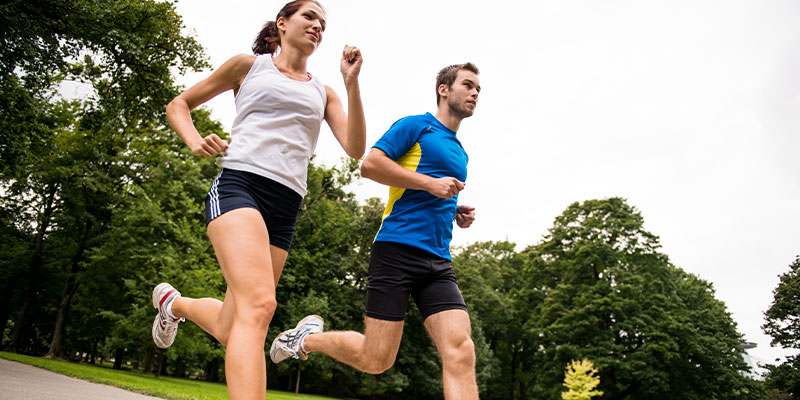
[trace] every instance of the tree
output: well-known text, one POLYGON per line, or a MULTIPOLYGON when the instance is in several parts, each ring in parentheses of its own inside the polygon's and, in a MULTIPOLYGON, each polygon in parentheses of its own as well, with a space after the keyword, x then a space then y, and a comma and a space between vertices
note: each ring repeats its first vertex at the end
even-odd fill
POLYGON ((29 246, 32 241, 28 234, 20 229, 13 223, 14 215, 4 208, 0 207, 0 243, 3 243, 3 250, 0 255, 0 346, 6 341, 5 336, 8 318, 18 290, 16 290, 20 281, 24 280, 25 268, 29 246))
POLYGON ((599 372, 590 361, 585 359, 580 361, 574 360, 567 365, 563 386, 568 390, 560 395, 563 400, 589 400, 593 397, 598 396, 602 396, 603 392, 594 389, 600 384, 600 378, 595 375, 599 372))
POLYGON ((107 227, 114 209, 124 196, 118 196, 127 181, 137 177, 137 163, 120 163, 133 137, 143 132, 164 125, 163 107, 177 92, 171 76, 173 70, 197 69, 207 66, 202 51, 196 40, 181 35, 181 22, 172 4, 152 1, 78 1, 50 0, 31 2, 17 0, 1 5, 4 46, 0 53, 0 133, 0 152, 3 156, 0 179, 9 193, 6 208, 21 210, 19 226, 34 228, 28 283, 8 350, 15 350, 22 333, 29 324, 29 316, 38 283, 34 278, 40 276, 45 241, 60 234, 65 239, 61 248, 66 273, 49 355, 60 357, 62 336, 71 301, 79 286, 88 251, 107 227), (66 79, 91 87, 90 93, 84 100, 60 101, 56 88, 66 79))
POLYGON ((60 101, 44 104, 49 117, 50 139, 38 143, 27 150, 24 157, 18 159, 18 165, 24 164, 25 168, 16 169, 17 173, 11 176, 4 176, 2 184, 5 194, 1 200, 3 208, 10 211, 14 216, 10 223, 25 235, 33 239, 25 261, 26 269, 25 277, 27 282, 14 330, 6 351, 15 351, 24 331, 28 328, 29 314, 41 285, 42 268, 45 262, 45 242, 53 228, 54 221, 61 212, 63 201, 61 191, 65 177, 75 165, 67 158, 71 150, 59 145, 58 140, 68 143, 71 141, 63 137, 74 127, 74 119, 77 113, 77 104, 68 102, 60 101))
MULTIPOLYGON (((781 275, 779 283, 773 292, 774 300, 765 313, 765 322, 762 326, 763 331, 772 337, 771 344, 796 349, 800 348, 800 295, 800 257, 799 255, 789 267, 789 271, 781 275)), ((769 388, 784 392, 796 399, 800 394, 800 356, 790 356, 779 366, 772 365, 768 366, 768 374, 766 378, 766 384, 769 388)))
POLYGON ((164 106, 175 94, 171 76, 173 72, 183 73, 188 69, 196 69, 208 66, 201 47, 193 38, 181 35, 182 22, 171 3, 148 0, 42 0, 38 1, 12 0, 0 6, 4 45, 0 51, 0 79, 21 78, 26 89, 32 90, 50 87, 64 77, 92 82, 103 109, 110 109, 109 104, 121 105, 118 116, 130 123, 162 115, 164 106))
POLYGON ((643 219, 637 210, 619 198, 574 203, 559 217, 542 243, 525 250, 528 260, 523 276, 528 280, 526 296, 532 306, 524 326, 537 351, 529 356, 532 373, 526 385, 528 398, 560 398, 559 388, 565 366, 570 360, 586 358, 593 359, 600 373, 600 389, 610 398, 651 399, 697 399, 738 398, 746 395, 747 379, 740 373, 747 369, 741 356, 741 337, 724 305, 715 298, 710 284, 671 265, 667 257, 657 251, 660 246, 657 237, 643 229, 643 219))
MULTIPOLYGON (((132 354, 153 356, 153 344, 149 332, 141 329, 152 324, 154 312, 150 299, 152 288, 161 281, 172 282, 185 296, 222 298, 225 291, 224 281, 205 232, 205 218, 202 211, 202 201, 217 170, 212 161, 193 156, 175 134, 166 130, 154 130, 143 133, 131 142, 130 149, 120 161, 126 164, 137 164, 137 175, 132 177, 123 191, 124 195, 97 246, 92 248, 85 264, 89 282, 96 290, 86 292, 82 303, 102 303, 103 307, 99 311, 111 334, 101 339, 110 347, 116 349, 130 349, 132 354), (116 287, 116 296, 111 299, 104 299, 104 286, 116 287)), ((215 340, 191 324, 181 326, 181 333, 166 354, 168 361, 176 363, 179 359, 186 366, 202 365, 221 355, 221 350, 214 344, 215 340)), ((219 123, 210 121, 208 111, 197 110, 192 113, 195 124, 204 131, 226 137, 219 123)), ((147 359, 139 359, 144 364, 148 364, 147 359)))

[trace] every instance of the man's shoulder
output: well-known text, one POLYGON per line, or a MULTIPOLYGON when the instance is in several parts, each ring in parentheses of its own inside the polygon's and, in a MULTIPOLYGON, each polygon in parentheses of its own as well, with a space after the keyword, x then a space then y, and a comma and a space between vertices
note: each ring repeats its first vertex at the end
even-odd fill
POLYGON ((431 115, 427 113, 426 114, 412 115, 403 117, 396 121, 392 126, 408 126, 412 127, 421 126, 426 126, 430 125, 431 121, 430 119, 431 115))

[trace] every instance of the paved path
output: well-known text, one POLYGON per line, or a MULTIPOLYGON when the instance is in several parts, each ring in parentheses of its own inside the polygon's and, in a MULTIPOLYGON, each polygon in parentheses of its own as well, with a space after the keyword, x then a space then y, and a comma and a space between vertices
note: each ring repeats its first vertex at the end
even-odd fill
POLYGON ((102 385, 80 380, 28 365, 0 358, 0 399, 29 400, 134 400, 159 400, 157 398, 134 393, 110 386, 102 385))

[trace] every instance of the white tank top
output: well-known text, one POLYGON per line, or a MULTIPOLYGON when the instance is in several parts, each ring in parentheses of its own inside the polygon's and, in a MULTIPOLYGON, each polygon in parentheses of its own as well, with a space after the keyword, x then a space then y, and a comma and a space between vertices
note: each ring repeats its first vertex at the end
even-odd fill
POLYGON ((257 56, 252 67, 243 81, 235 98, 237 115, 233 123, 229 146, 224 155, 216 160, 217 166, 254 173, 279 182, 305 197, 306 191, 307 168, 316 146, 327 100, 325 86, 315 77, 303 82, 294 80, 282 74, 274 64, 270 54, 257 56))

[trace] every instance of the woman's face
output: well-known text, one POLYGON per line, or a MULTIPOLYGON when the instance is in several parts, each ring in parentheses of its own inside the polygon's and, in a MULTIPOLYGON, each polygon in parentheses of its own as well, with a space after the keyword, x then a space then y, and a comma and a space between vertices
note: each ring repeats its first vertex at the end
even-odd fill
POLYGON ((277 21, 279 29, 284 33, 281 39, 281 46, 290 45, 313 52, 321 43, 326 24, 324 12, 319 5, 313 2, 307 2, 302 5, 298 11, 286 19, 281 18, 277 21))

